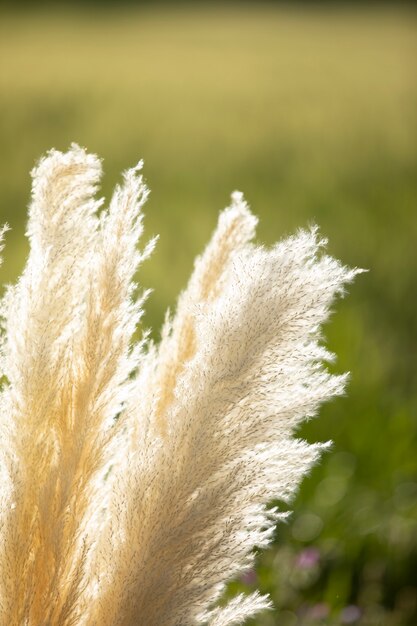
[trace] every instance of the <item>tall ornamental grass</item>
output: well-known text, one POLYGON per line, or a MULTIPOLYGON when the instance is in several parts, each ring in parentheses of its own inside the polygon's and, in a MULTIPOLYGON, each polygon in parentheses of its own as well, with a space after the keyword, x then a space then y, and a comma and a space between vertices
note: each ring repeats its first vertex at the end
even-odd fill
POLYGON ((217 605, 229 580, 253 566, 255 548, 267 548, 281 513, 268 505, 274 497, 287 502, 326 444, 309 444, 293 436, 302 421, 315 415, 322 402, 343 393, 346 377, 333 375, 322 365, 333 358, 322 346, 320 331, 334 299, 357 274, 325 254, 316 228, 302 231, 268 249, 253 243, 257 222, 240 193, 233 193, 230 207, 221 213, 216 230, 202 256, 197 259, 188 286, 180 296, 174 316, 167 315, 159 344, 152 343, 145 332, 134 342, 147 294, 139 292, 133 277, 154 248, 154 239, 139 252, 136 245, 142 234, 143 206, 148 194, 140 166, 126 172, 107 209, 95 197, 102 170, 99 159, 75 145, 66 154, 52 150, 35 168, 28 227, 30 254, 18 284, 7 288, 3 301, 1 421, 0 616, 1 626, 177 626, 238 624, 271 604, 268 598, 255 593, 217 605))

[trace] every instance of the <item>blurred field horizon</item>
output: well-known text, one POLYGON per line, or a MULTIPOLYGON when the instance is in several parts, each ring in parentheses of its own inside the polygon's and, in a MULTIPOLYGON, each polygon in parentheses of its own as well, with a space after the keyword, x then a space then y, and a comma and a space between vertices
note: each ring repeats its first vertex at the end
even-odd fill
POLYGON ((288 525, 279 525, 273 548, 259 557, 257 571, 231 584, 230 593, 258 588, 271 593, 276 609, 252 622, 260 626, 295 626, 357 624, 364 626, 415 626, 417 622, 417 362, 417 275, 416 268, 417 214, 417 10, 405 5, 298 5, 255 2, 238 4, 155 5, 112 7, 54 6, 0 11, 0 222, 10 224, 1 272, 3 284, 17 279, 28 251, 24 235, 30 191, 30 169, 49 148, 64 150, 74 141, 103 158, 104 174, 102 191, 108 200, 123 171, 142 159, 151 195, 145 211, 145 239, 161 234, 155 253, 140 270, 140 285, 153 288, 144 323, 157 338, 166 307, 174 308, 177 295, 187 282, 195 255, 201 252, 233 190, 241 190, 259 219, 258 239, 268 245, 301 227, 317 223, 331 253, 348 265, 367 268, 370 272, 358 277, 345 300, 339 301, 325 332, 327 346, 338 355, 334 370, 352 372, 346 397, 333 401, 299 433, 310 441, 334 440, 332 449, 304 482, 288 525))

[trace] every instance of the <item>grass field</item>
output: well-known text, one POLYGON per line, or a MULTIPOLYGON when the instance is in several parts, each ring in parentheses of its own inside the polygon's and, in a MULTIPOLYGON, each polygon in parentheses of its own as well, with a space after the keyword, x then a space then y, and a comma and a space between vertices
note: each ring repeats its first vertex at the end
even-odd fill
POLYGON ((257 4, 164 9, 39 12, 0 14, 0 219, 10 224, 2 276, 4 281, 14 280, 22 267, 27 248, 23 235, 30 186, 29 171, 38 157, 52 146, 64 150, 73 140, 104 157, 104 193, 108 195, 123 170, 143 157, 151 194, 146 218, 147 235, 162 235, 154 256, 144 267, 139 280, 154 289, 145 322, 158 330, 166 306, 172 307, 198 253, 212 232, 218 211, 227 204, 231 190, 241 188, 260 220, 259 238, 268 244, 299 227, 316 221, 329 241, 330 252, 348 264, 368 268, 370 273, 359 277, 327 328, 328 344, 338 354, 337 371, 352 371, 348 397, 323 408, 320 417, 301 431, 310 440, 334 440, 333 450, 306 481, 295 503, 291 524, 279 529, 274 549, 260 558, 257 571, 232 585, 232 590, 259 586, 272 594, 277 610, 256 621, 260 625, 349 624, 403 626, 417 624, 417 504, 417 363, 417 252, 417 78, 417 14, 410 9, 288 8, 257 4))

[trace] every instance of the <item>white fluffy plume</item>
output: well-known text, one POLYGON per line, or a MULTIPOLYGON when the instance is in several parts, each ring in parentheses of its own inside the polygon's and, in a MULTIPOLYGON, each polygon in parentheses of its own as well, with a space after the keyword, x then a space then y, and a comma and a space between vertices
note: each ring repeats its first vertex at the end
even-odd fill
POLYGON ((3 335, 1 352, 4 381, 1 397, 0 626, 197 626, 232 626, 270 605, 268 599, 257 594, 233 598, 226 606, 216 607, 228 581, 253 564, 253 547, 266 548, 280 514, 267 506, 273 498, 290 499, 302 477, 320 455, 322 444, 310 445, 292 436, 300 421, 314 415, 322 402, 343 392, 346 376, 332 376, 321 364, 332 356, 320 345, 320 330, 334 299, 357 274, 323 253, 316 229, 301 232, 268 249, 253 244, 256 222, 240 193, 233 194, 231 206, 222 213, 211 241, 196 264, 188 286, 180 297, 175 316, 166 320, 159 345, 132 342, 146 294, 136 298, 134 276, 142 260, 152 252, 154 240, 139 253, 136 246, 142 231, 142 207, 148 194, 138 167, 126 173, 107 210, 94 198, 101 173, 100 160, 74 145, 67 153, 52 151, 35 168, 28 231, 31 249, 25 270, 16 285, 7 290, 2 303, 3 335))

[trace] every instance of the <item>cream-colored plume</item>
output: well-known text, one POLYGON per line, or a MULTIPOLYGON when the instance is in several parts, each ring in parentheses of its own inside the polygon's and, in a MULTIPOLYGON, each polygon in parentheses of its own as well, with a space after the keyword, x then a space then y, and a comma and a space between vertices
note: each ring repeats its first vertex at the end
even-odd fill
POLYGON ((300 421, 314 415, 322 402, 343 392, 345 376, 332 376, 321 364, 331 357, 320 344, 320 325, 326 320, 334 298, 356 274, 324 254, 315 229, 301 232, 269 249, 253 245, 256 223, 240 193, 235 193, 203 255, 197 261, 188 286, 179 299, 175 317, 167 318, 158 347, 145 340, 132 344, 146 294, 136 298, 134 276, 142 260, 153 250, 153 239, 140 254, 135 246, 142 233, 142 208, 148 192, 140 173, 141 165, 126 173, 107 210, 94 198, 101 173, 100 160, 74 145, 68 153, 51 151, 34 170, 28 232, 31 247, 27 265, 17 284, 7 290, 2 302, 3 334, 1 352, 4 382, 1 397, 0 626, 227 626, 241 623, 270 602, 258 594, 236 597, 223 607, 215 606, 229 580, 253 565, 253 547, 266 548, 280 514, 267 506, 274 497, 287 501, 324 446, 308 444, 292 436, 300 421))

